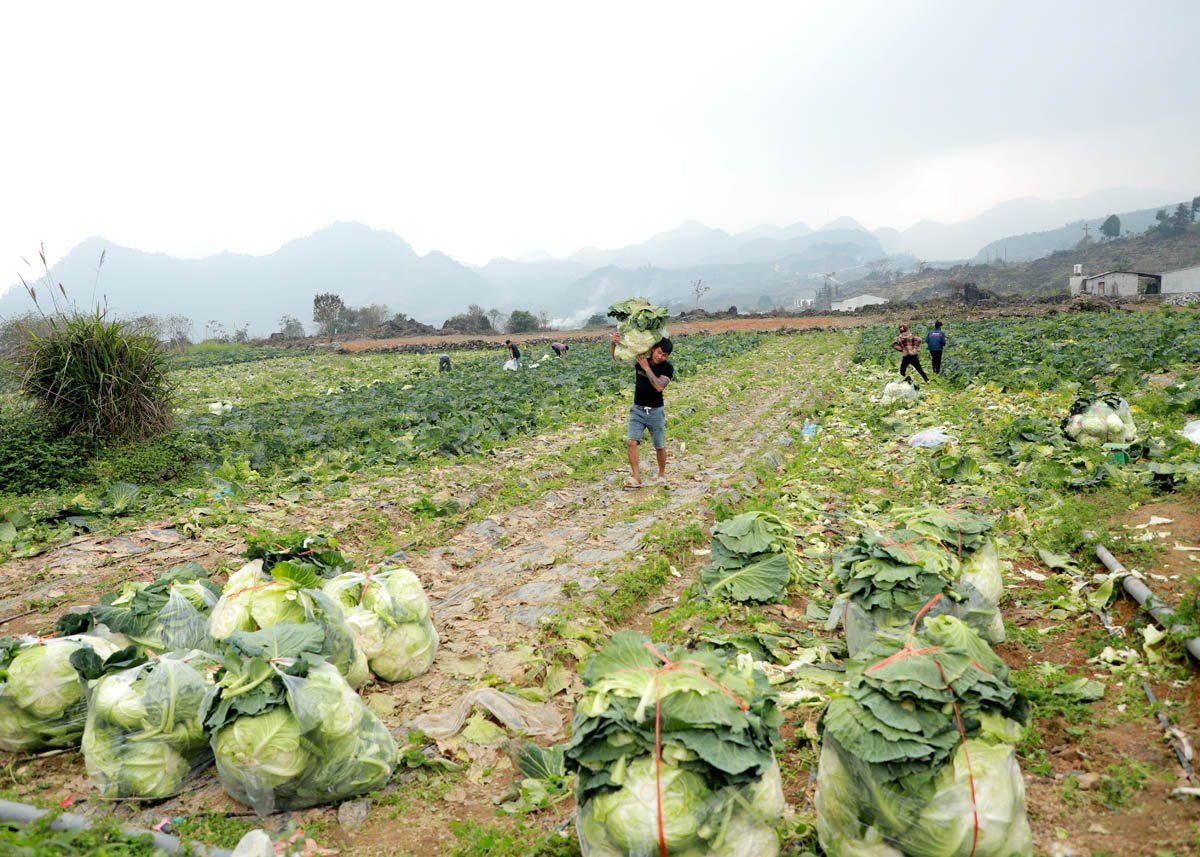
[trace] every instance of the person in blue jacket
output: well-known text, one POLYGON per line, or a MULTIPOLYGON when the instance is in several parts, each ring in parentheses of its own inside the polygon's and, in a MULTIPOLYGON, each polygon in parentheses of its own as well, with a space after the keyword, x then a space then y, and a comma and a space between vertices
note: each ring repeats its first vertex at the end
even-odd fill
POLYGON ((933 329, 925 336, 925 343, 930 354, 932 363, 932 372, 940 375, 942 353, 948 338, 942 328, 941 320, 935 320, 933 329))

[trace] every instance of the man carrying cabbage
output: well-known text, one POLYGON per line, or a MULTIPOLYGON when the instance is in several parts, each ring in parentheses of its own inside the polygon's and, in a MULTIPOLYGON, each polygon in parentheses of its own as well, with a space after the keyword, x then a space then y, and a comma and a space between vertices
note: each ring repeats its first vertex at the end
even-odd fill
POLYGON ((900 366, 900 375, 907 377, 907 368, 911 365, 926 383, 930 380, 921 366, 919 355, 921 344, 921 339, 910 332, 907 325, 901 324, 899 328, 899 334, 893 342, 891 348, 903 354, 900 366))
MULTIPOLYGON (((626 487, 640 487, 642 483, 640 471, 638 447, 645 432, 649 431, 655 449, 659 480, 664 480, 667 460, 665 433, 665 411, 663 391, 673 376, 673 367, 668 359, 673 350, 673 345, 670 339, 663 337, 651 348, 648 359, 644 354, 637 356, 635 367, 635 393, 627 427, 627 450, 632 476, 626 487)), ((610 349, 613 359, 617 360, 617 348, 623 339, 620 331, 614 331, 610 341, 610 349)))

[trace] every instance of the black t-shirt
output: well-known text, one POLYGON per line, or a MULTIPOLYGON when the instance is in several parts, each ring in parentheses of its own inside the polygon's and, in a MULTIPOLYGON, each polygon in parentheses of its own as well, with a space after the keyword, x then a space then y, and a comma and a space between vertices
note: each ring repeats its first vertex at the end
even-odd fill
MULTIPOLYGON (((664 403, 662 392, 655 389, 639 365, 635 365, 635 389, 634 404, 643 407, 662 407, 664 403)), ((651 371, 658 377, 673 378, 673 365, 668 361, 658 364, 650 363, 651 371)))
POLYGON ((520 360, 520 351, 516 343, 510 343, 509 348, 511 353, 512 359, 516 360, 520 360))

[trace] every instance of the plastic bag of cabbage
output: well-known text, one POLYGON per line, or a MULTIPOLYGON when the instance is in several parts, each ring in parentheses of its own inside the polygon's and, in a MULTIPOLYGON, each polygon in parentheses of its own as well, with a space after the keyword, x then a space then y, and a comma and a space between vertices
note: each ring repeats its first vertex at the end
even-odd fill
POLYGON ((439 639, 430 616, 428 599, 418 578, 407 568, 383 569, 372 574, 346 572, 324 583, 323 591, 340 606, 357 648, 368 660, 370 671, 379 678, 389 682, 404 681, 425 673, 431 667, 439 639))
POLYGON ((576 773, 577 829, 584 857, 647 857, 663 854, 693 857, 771 857, 780 849, 775 828, 785 808, 779 771, 774 755, 781 718, 767 680, 748 655, 734 655, 718 650, 657 649, 642 635, 623 630, 590 661, 584 673, 585 690, 576 707, 572 739, 565 749, 568 768, 576 773))
POLYGON ((30 637, 0 637, 0 750, 19 751, 78 746, 84 730, 87 711, 84 682, 71 662, 72 654, 82 649, 93 649, 100 658, 106 658, 120 650, 116 644, 94 635, 74 635, 43 640, 30 637))
POLYGON ((1107 392, 1079 398, 1073 405, 1069 415, 1063 424, 1063 430, 1067 437, 1084 446, 1100 446, 1106 443, 1130 443, 1136 440, 1137 432, 1127 401, 1118 394, 1107 392))
POLYGON ((338 669, 355 688, 370 679, 366 656, 357 649, 340 607, 321 590, 322 580, 311 565, 290 561, 277 562, 267 571, 263 570, 264 559, 258 557, 229 577, 210 616, 209 633, 215 641, 226 641, 237 631, 256 631, 285 622, 317 624, 323 631, 324 657, 338 669))
POLYGON ((607 315, 617 320, 617 328, 621 338, 615 347, 614 354, 617 359, 624 362, 633 362, 640 356, 647 356, 657 342, 668 335, 665 325, 668 317, 668 309, 651 305, 647 299, 640 297, 633 297, 624 301, 618 302, 610 306, 607 315))
POLYGON ((262 815, 342 800, 379 789, 389 781, 396 762, 397 746, 384 724, 370 711, 335 667, 323 660, 323 631, 319 626, 283 623, 255 632, 234 632, 228 639, 230 651, 217 675, 217 694, 204 722, 212 734, 211 743, 220 782, 230 795, 262 815))
POLYGON ((881 639, 858 659, 847 662, 847 692, 831 701, 821 718, 822 744, 815 800, 819 840, 829 857, 971 857, 1025 857, 1032 854, 1031 836, 1025 810, 1024 786, 1014 753, 1026 715, 1025 704, 1007 680, 1007 667, 961 620, 944 615, 927 622, 922 632, 904 644, 881 639))
POLYGON ((184 653, 170 653, 150 662, 104 674, 91 684, 87 720, 81 744, 88 774, 105 798, 164 798, 177 792, 191 775, 210 765, 213 756, 201 721, 209 695, 215 692, 211 671, 218 663, 207 653, 196 650, 184 653))
POLYGON ((897 403, 910 404, 914 403, 920 399, 920 393, 918 387, 908 378, 906 377, 900 380, 889 382, 884 386, 879 400, 879 404, 888 405, 897 403))
POLYGON ((840 599, 831 616, 844 621, 848 649, 852 657, 871 646, 880 631, 906 631, 921 610, 925 619, 948 613, 964 620, 986 641, 997 644, 1006 638, 998 605, 1003 593, 1002 571, 995 541, 986 534, 991 524, 985 519, 961 510, 945 510, 927 506, 892 510, 902 527, 884 532, 867 530, 834 556, 834 572, 840 599))
POLYGON ((209 616, 221 592, 221 587, 210 580, 204 568, 193 562, 165 571, 152 581, 126 581, 118 591, 104 595, 98 604, 82 611, 66 613, 56 625, 56 631, 66 634, 91 631, 95 625, 102 625, 145 650, 157 653, 195 649, 212 650, 212 641, 208 633, 209 616))

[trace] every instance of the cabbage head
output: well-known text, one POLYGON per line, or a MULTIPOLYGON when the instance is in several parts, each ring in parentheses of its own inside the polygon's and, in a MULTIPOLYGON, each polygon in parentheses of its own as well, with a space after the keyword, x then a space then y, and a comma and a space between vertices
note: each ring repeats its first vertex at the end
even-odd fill
POLYGON ((743 809, 735 809, 724 828, 702 853, 710 857, 775 857, 779 852, 779 837, 772 823, 759 817, 757 813, 743 809))
POLYGON ((613 843, 631 853, 657 853, 659 840, 656 806, 661 791, 664 837, 667 848, 672 853, 680 851, 695 841, 700 827, 708 815, 706 803, 713 797, 700 774, 662 763, 661 782, 657 783, 654 757, 646 754, 627 766, 621 788, 597 796, 591 803, 591 811, 613 843))
POLYGON ((38 730, 41 720, 5 699, 2 685, 0 685, 0 749, 15 752, 36 748, 41 745, 42 740, 38 730))
POLYGON ((969 768, 962 746, 957 750, 952 760, 938 775, 935 792, 924 807, 912 828, 898 840, 906 854, 919 857, 966 857, 973 851, 978 855, 1001 854, 1016 857, 1032 854, 1031 835, 1026 816, 1024 786, 1012 746, 971 739, 966 742, 966 752, 970 758, 969 768), (978 811, 979 839, 975 842, 975 811, 978 811), (974 802, 971 787, 972 777, 974 781, 974 802))
POLYGON ((346 679, 352 688, 360 688, 369 682, 371 678, 368 658, 361 650, 355 647, 355 654, 354 659, 346 675, 346 679))
POLYGON ((135 682, 140 676, 140 672, 135 669, 108 674, 100 678, 94 686, 90 703, 90 709, 95 716, 111 724, 131 730, 143 727, 147 718, 145 702, 140 685, 135 688, 135 682))
POLYGON ((11 701, 27 713, 43 721, 59 719, 65 716, 69 709, 84 698, 83 682, 69 660, 72 653, 84 645, 91 646, 102 659, 116 652, 117 646, 101 638, 86 634, 53 639, 23 648, 9 664, 6 694, 11 701))
POLYGON ((213 736, 212 745, 221 781, 235 797, 262 795, 301 775, 310 761, 310 755, 302 745, 299 724, 292 712, 285 706, 276 706, 265 713, 257 715, 244 715, 218 730, 213 736))
POLYGON ((281 581, 275 580, 241 597, 249 598, 250 615, 258 628, 267 628, 286 622, 303 623, 306 618, 306 610, 298 587, 290 581, 281 581))
POLYGON ((385 626, 376 614, 361 607, 351 606, 344 608, 344 619, 357 648, 369 659, 380 656, 386 651, 385 626))
POLYGON ((370 661, 371 671, 382 680, 390 682, 405 681, 428 672, 433 662, 438 641, 438 635, 432 623, 428 621, 421 623, 403 623, 384 635, 385 643, 384 652, 370 661))
POLYGON ((144 798, 163 798, 176 793, 183 784, 191 770, 191 766, 185 757, 164 742, 152 741, 125 741, 121 748, 116 781, 118 796, 134 796, 144 798))
POLYGON ((377 573, 369 585, 363 588, 361 604, 365 608, 383 617, 389 617, 397 623, 410 622, 422 622, 430 616, 428 599, 417 576, 408 568, 397 568, 377 573))
POLYGON ((308 733, 317 729, 324 738, 332 740, 356 734, 367 708, 342 675, 331 664, 323 663, 309 671, 306 679, 297 682, 289 689, 290 703, 302 732, 308 733))

